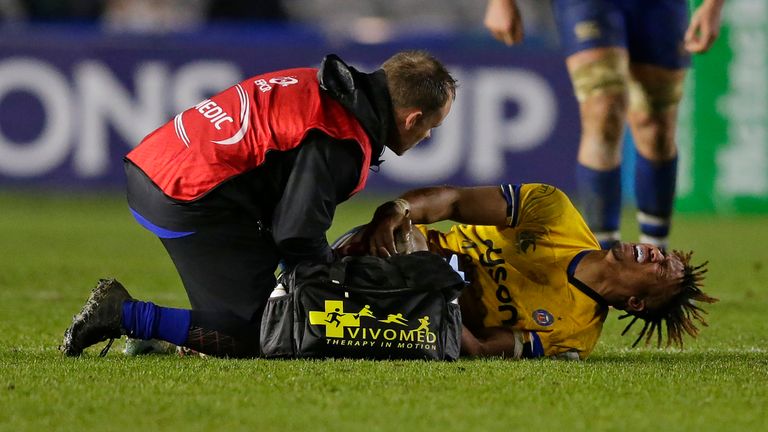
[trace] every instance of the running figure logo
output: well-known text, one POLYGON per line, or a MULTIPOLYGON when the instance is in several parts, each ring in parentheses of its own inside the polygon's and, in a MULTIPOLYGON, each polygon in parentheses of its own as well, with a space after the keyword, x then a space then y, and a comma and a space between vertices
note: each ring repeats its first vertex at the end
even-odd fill
POLYGON ((333 312, 328 313, 327 316, 329 319, 324 322, 331 323, 336 323, 336 327, 337 327, 342 323, 339 319, 340 316, 344 316, 345 314, 340 312, 340 308, 336 308, 333 312))
POLYGON ((325 300, 325 311, 309 311, 309 322, 313 325, 324 325, 326 329, 326 336, 333 338, 342 338, 346 327, 360 327, 360 317, 361 313, 365 308, 357 313, 345 313, 343 301, 339 300, 325 300))

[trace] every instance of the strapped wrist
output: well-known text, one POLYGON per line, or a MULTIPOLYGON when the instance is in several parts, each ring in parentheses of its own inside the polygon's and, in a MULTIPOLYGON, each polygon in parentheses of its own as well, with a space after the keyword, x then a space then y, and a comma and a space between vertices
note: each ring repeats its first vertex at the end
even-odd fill
POLYGON ((406 200, 402 198, 399 198, 393 201, 393 202, 398 212, 406 217, 410 217, 410 205, 407 200, 406 200))

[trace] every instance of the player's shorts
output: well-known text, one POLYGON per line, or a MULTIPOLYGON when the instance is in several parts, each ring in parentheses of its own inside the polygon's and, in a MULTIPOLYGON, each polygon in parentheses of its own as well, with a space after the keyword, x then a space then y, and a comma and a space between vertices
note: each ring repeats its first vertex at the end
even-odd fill
POLYGON ((553 9, 559 32, 561 44, 567 56, 589 49, 605 47, 622 47, 628 50, 630 62, 654 65, 674 69, 682 69, 690 65, 690 56, 684 48, 684 37, 688 22, 687 0, 552 0, 553 9))

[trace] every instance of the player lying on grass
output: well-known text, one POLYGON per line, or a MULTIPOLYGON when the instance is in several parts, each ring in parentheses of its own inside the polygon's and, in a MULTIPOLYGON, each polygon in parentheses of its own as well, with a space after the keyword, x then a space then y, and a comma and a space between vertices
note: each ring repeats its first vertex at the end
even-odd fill
POLYGON ((692 252, 664 252, 649 244, 618 243, 609 250, 601 250, 599 243, 567 196, 555 187, 542 184, 523 184, 494 187, 459 188, 447 186, 418 189, 405 193, 400 199, 380 205, 357 245, 352 241, 340 251, 349 254, 364 251, 382 256, 398 253, 394 232, 411 232, 411 223, 426 224, 444 220, 460 222, 445 233, 421 225, 414 229, 409 248, 430 250, 446 256, 456 254, 470 284, 459 299, 463 316, 462 353, 469 356, 501 356, 514 358, 548 356, 584 359, 591 353, 599 337, 610 306, 623 312, 631 319, 624 333, 639 319, 644 324, 633 346, 645 337, 646 344, 656 335, 659 346, 666 326, 667 343, 682 347, 684 332, 694 337, 698 334, 697 321, 706 326, 700 304, 718 301, 701 291, 706 263, 696 266, 690 264, 692 252))

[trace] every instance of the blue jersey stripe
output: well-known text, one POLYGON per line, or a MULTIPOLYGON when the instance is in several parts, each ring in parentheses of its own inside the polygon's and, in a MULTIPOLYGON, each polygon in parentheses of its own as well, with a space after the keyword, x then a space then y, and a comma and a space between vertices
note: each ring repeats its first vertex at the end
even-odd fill
POLYGON ((575 273, 575 270, 579 263, 586 254, 590 252, 590 250, 586 250, 579 252, 571 261, 568 266, 567 270, 567 274, 569 277, 573 277, 575 273))
POLYGON ((507 210, 506 217, 508 226, 512 227, 516 226, 518 217, 519 189, 519 185, 506 184, 508 185, 501 185, 501 190, 507 205, 507 210))
POLYGON ((531 358, 536 358, 544 356, 544 350, 543 345, 540 338, 536 332, 529 332, 531 339, 530 343, 531 345, 531 358))

